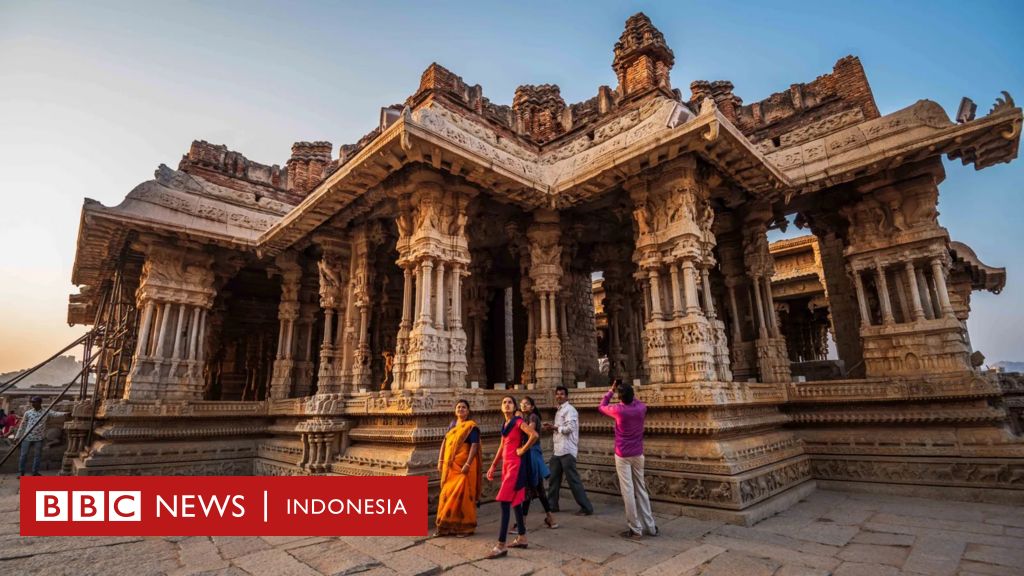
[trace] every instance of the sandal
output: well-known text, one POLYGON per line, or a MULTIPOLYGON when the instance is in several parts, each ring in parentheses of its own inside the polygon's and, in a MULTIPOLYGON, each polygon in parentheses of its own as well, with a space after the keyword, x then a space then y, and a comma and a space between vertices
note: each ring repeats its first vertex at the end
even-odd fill
POLYGON ((508 552, 508 548, 500 548, 495 546, 487 557, 489 559, 494 559, 503 557, 507 556, 508 552))
POLYGON ((513 541, 508 547, 511 548, 515 548, 524 549, 528 548, 528 542, 521 542, 519 537, 517 536, 513 541))
POLYGON ((555 529, 559 528, 559 524, 558 523, 548 519, 549 518, 545 518, 544 520, 545 526, 546 524, 549 529, 555 529))

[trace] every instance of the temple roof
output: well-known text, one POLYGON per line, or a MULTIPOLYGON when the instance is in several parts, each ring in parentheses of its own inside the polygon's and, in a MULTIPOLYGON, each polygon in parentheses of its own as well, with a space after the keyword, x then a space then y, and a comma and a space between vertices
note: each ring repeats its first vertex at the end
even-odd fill
POLYGON ((83 206, 71 282, 80 286, 97 286, 111 274, 112 268, 130 234, 170 235, 195 242, 252 252, 259 236, 293 207, 289 204, 244 189, 230 188, 212 183, 204 178, 162 165, 155 171, 155 179, 140 184, 117 206, 107 207, 92 199, 86 199, 83 206))
POLYGON ((644 169, 668 161, 684 153, 694 152, 719 168, 743 188, 758 194, 785 188, 784 174, 769 163, 709 100, 696 116, 682 103, 661 96, 595 127, 592 132, 541 150, 529 148, 438 102, 417 110, 408 109, 372 142, 322 183, 297 208, 260 238, 260 250, 270 255, 284 249, 316 228, 367 190, 379 184, 387 175, 412 162, 425 162, 494 191, 527 208, 548 207, 563 208, 591 199, 644 169))
POLYGON ((693 82, 690 102, 671 88, 668 75, 675 58, 662 35, 642 13, 631 17, 616 47, 613 66, 620 84, 614 89, 604 86, 587 102, 565 105, 556 85, 520 86, 512 106, 492 105, 480 89, 434 63, 423 73, 418 90, 403 104, 383 108, 379 124, 355 145, 341 146, 338 159, 330 160, 331 144, 324 142, 297 142, 286 168, 257 164, 224 147, 196 141, 176 171, 161 165, 155 180, 141 184, 118 206, 108 208, 88 199, 84 206, 72 282, 92 286, 102 279, 129 231, 150 232, 272 256, 295 244, 362 197, 380 196, 383 181, 409 164, 421 163, 461 178, 523 208, 566 208, 593 200, 637 174, 690 153, 714 166, 746 200, 767 201, 784 213, 791 198, 941 154, 981 168, 1017 158, 1023 113, 1006 94, 985 117, 953 123, 939 105, 925 99, 894 113, 880 117, 859 61, 849 56, 838 61, 833 72, 744 107, 728 81, 693 82))
POLYGON ((986 290, 996 294, 1000 294, 1006 283, 1006 268, 991 267, 982 263, 973 250, 965 244, 955 241, 950 241, 950 252, 953 257, 953 265, 961 267, 968 273, 972 281, 972 290, 986 290))

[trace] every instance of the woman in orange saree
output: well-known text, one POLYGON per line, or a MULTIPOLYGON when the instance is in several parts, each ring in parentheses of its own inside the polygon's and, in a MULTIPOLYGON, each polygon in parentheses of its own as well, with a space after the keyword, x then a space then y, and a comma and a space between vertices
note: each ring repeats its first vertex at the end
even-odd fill
POLYGON ((470 419, 470 410, 467 400, 459 400, 455 407, 456 420, 447 432, 439 456, 438 465, 441 481, 441 489, 436 517, 436 536, 452 535, 461 537, 473 534, 477 523, 477 503, 480 497, 482 478, 482 470, 480 462, 480 432, 475 422, 470 419))

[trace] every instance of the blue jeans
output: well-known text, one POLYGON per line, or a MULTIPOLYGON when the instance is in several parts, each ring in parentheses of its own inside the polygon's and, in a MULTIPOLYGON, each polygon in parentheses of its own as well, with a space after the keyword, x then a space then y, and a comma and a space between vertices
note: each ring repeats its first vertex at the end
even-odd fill
POLYGON ((22 443, 19 458, 19 475, 25 475, 25 469, 26 459, 29 453, 34 450, 34 455, 32 469, 32 474, 38 474, 39 470, 43 446, 43 440, 31 441, 26 440, 22 443))

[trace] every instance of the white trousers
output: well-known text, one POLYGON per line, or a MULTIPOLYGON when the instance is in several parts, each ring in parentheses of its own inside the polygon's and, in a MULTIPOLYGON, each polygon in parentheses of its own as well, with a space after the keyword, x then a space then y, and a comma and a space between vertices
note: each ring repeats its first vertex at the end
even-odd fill
POLYGON ((615 461, 620 491, 624 501, 626 518, 629 529, 637 534, 655 534, 657 530, 650 503, 648 491, 644 479, 644 455, 623 458, 616 455, 615 461))

